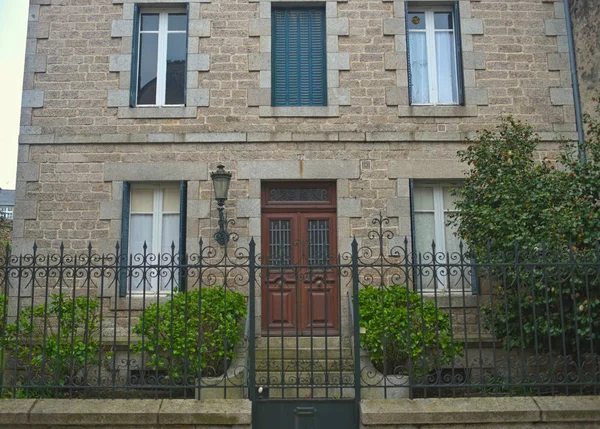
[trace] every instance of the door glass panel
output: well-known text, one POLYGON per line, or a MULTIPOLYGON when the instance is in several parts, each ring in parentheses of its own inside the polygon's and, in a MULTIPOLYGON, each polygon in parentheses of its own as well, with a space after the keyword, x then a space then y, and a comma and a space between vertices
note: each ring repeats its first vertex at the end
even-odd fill
POLYGON ((308 224, 309 242, 309 265, 324 265, 328 263, 329 249, 329 224, 328 220, 309 220, 308 224))
POLYGON ((290 265, 290 252, 291 248, 290 237, 290 220, 271 220, 269 232, 270 236, 269 255, 270 265, 290 265))
POLYGON ((329 201, 329 193, 327 188, 274 188, 269 190, 269 201, 282 202, 306 202, 310 201, 327 202, 329 201))

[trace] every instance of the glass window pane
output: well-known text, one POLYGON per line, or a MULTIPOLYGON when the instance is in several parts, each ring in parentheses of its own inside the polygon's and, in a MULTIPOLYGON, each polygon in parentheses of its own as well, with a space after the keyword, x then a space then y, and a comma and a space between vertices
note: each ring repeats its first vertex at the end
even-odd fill
POLYGON ((453 196, 450 191, 453 188, 447 188, 446 186, 443 190, 444 210, 449 210, 454 211, 455 209, 456 211, 455 202, 459 200, 459 196, 453 196))
POLYGON ((141 31, 158 31, 159 27, 159 14, 149 14, 145 13, 141 15, 141 31))
POLYGON ((407 21, 409 30, 414 30, 418 29, 423 30, 426 28, 425 17, 425 13, 421 12, 410 12, 407 21))
POLYGON ((168 15, 168 31, 186 31, 187 27, 187 19, 185 13, 181 14, 174 14, 172 13, 168 15))
POLYGON ((290 220, 270 220, 269 255, 269 260, 271 265, 290 265, 291 261, 291 238, 290 240, 291 229, 290 220))
POLYGON ((414 187, 414 210, 434 210, 433 188, 429 187, 414 187))
POLYGON ((437 82, 438 80, 438 102, 446 104, 457 103, 457 91, 456 64, 454 40, 453 32, 436 32, 435 36, 436 42, 437 82))
POLYGON ((134 189, 131 194, 131 213, 153 213, 153 203, 154 191, 151 189, 134 189))
POLYGON ((435 21, 434 28, 437 29, 452 29, 453 25, 452 12, 436 12, 434 15, 434 23, 435 21))
POLYGON ((409 32, 410 65, 411 81, 411 93, 412 103, 417 104, 422 104, 429 103, 429 83, 428 70, 427 47, 427 38, 425 32, 409 32))
POLYGON ((170 187, 168 188, 163 188, 163 209, 162 207, 163 212, 179 213, 180 207, 179 208, 180 202, 180 194, 179 189, 170 187))
POLYGON ((132 214, 130 221, 130 239, 129 252, 134 255, 138 253, 143 253, 143 246, 145 241, 147 248, 146 253, 152 253, 152 234, 153 214, 132 214))
POLYGON ((309 220, 308 224, 309 240, 309 265, 326 265, 329 261, 329 225, 327 220, 309 220))
POLYGON ((175 244, 175 253, 178 253, 179 231, 179 214, 165 214, 162 218, 163 225, 162 226, 161 249, 161 253, 166 253, 171 254, 172 250, 172 245, 175 244))
POLYGON ((157 76, 158 41, 158 34, 152 33, 140 35, 139 60, 138 104, 143 105, 152 105, 156 104, 157 76))
MULTIPOLYGON (((417 252, 425 256, 425 254, 431 254, 432 250, 432 243, 435 238, 435 218, 433 213, 415 213, 415 232, 416 236, 415 243, 417 252)), ((430 258, 427 259, 430 263, 430 258)))
POLYGON ((187 48, 186 43, 187 35, 182 33, 168 34, 167 61, 166 88, 166 104, 184 104, 184 95, 186 68, 186 54, 187 48))

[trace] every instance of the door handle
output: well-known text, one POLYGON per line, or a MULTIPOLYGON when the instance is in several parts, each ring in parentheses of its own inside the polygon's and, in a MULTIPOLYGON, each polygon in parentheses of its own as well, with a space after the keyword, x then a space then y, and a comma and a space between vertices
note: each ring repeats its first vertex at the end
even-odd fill
POLYGON ((315 414, 316 412, 316 408, 312 407, 296 407, 294 411, 296 415, 303 416, 310 416, 315 414))

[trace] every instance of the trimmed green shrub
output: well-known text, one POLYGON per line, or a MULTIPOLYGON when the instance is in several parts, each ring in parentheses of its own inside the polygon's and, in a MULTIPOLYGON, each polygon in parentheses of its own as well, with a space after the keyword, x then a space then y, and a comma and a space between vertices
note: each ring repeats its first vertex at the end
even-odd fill
POLYGON ((145 362, 147 369, 167 372, 169 378, 181 380, 185 376, 194 378, 198 375, 213 376, 220 375, 225 371, 224 360, 228 363, 234 356, 234 348, 241 341, 243 321, 246 315, 246 298, 238 292, 228 291, 223 287, 214 287, 182 293, 177 293, 169 300, 159 304, 154 303, 145 310, 132 331, 142 338, 131 348, 134 353, 147 355, 149 359, 145 362))
POLYGON ((41 389, 28 389, 23 395, 28 397, 53 396, 52 390, 44 390, 41 386, 72 386, 76 388, 87 384, 88 370, 98 365, 100 359, 99 328, 101 324, 100 302, 98 298, 79 297, 74 299, 63 294, 54 294, 49 297, 49 304, 32 307, 27 307, 20 311, 17 321, 6 326, 5 350, 11 355, 11 360, 18 359, 17 369, 22 375, 26 384, 38 384, 41 389))
POLYGON ((369 352, 372 362, 380 371, 384 373, 384 359, 387 374, 409 373, 411 368, 413 375, 421 376, 452 363, 456 358, 462 356, 463 345, 453 339, 450 316, 438 309, 434 302, 422 299, 421 295, 409 290, 406 286, 394 285, 386 288, 367 287, 359 291, 360 326, 366 330, 361 336, 361 347, 369 352))

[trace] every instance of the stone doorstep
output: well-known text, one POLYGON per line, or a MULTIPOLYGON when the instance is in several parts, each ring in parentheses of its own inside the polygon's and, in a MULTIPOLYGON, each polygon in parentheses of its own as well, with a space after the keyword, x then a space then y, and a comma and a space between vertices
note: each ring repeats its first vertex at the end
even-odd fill
POLYGON ((139 400, 135 399, 125 400, 69 399, 15 399, 0 400, 0 424, 9 427, 43 425, 87 426, 91 421, 95 426, 106 425, 113 427, 123 426, 148 428, 157 425, 165 426, 174 425, 206 425, 212 428, 221 425, 228 427, 235 425, 251 425, 251 403, 247 400, 139 400))

